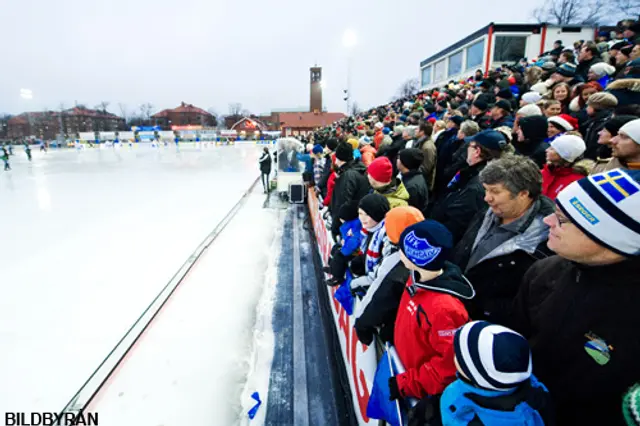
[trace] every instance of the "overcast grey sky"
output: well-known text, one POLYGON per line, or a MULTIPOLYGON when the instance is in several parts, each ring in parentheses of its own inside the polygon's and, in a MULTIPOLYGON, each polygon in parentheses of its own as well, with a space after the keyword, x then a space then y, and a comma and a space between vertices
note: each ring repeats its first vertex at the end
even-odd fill
POLYGON ((325 105, 331 111, 345 111, 341 90, 346 87, 347 54, 342 44, 342 35, 348 27, 358 34, 358 44, 354 49, 352 67, 352 97, 363 108, 387 102, 404 80, 419 75, 419 61, 491 22, 529 22, 531 11, 541 0, 507 3, 502 0, 464 0, 450 1, 414 0, 392 1, 326 0, 315 2, 300 0, 112 0, 108 1, 64 0, 1 0, 1 14, 0 39, 4 40, 0 57, 0 112, 19 113, 26 110, 57 109, 62 101, 68 108, 76 102, 92 107, 102 101, 110 101, 110 111, 120 114, 118 103, 125 103, 130 111, 146 101, 152 103, 156 110, 177 106, 181 100, 226 114, 229 102, 238 102, 254 113, 268 112, 273 108, 308 106, 309 90, 309 67, 316 63, 323 67, 325 105), (32 89, 33 100, 20 98, 20 89, 32 89))

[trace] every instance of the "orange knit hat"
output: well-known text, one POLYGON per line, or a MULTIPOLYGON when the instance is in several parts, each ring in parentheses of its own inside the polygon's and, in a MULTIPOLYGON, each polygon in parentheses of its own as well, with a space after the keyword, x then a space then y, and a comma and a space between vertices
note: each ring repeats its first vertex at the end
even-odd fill
POLYGON ((423 214, 415 207, 406 206, 404 207, 397 207, 392 209, 386 214, 385 223, 386 232, 389 239, 393 244, 397 245, 399 242, 401 234, 408 227, 425 220, 423 214))

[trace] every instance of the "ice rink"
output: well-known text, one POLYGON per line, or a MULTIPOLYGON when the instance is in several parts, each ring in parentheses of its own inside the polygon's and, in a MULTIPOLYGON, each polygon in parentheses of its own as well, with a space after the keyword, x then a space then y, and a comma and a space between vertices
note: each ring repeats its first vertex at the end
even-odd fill
MULTIPOLYGON (((2 223, 0 321, 0 411, 27 412, 60 411, 199 244, 259 176, 258 159, 261 148, 255 146, 184 148, 178 153, 174 146, 156 149, 143 145, 131 149, 34 152, 33 163, 27 162, 22 148, 16 148, 11 171, 0 174, 0 218, 2 223)), ((252 329, 270 295, 265 293, 277 234, 278 212, 262 209, 264 197, 259 183, 247 202, 200 260, 114 376, 88 408, 100 413, 100 425, 235 424, 240 411, 239 402, 255 345, 252 329)))

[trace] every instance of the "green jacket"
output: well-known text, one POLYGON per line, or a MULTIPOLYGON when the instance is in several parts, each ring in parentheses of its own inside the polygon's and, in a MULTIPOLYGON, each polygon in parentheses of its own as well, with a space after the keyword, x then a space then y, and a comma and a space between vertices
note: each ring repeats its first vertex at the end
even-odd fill
POLYGON ((379 194, 384 196, 388 201, 391 209, 397 207, 408 206, 408 201, 410 197, 408 192, 402 182, 396 181, 385 187, 375 190, 375 192, 379 194))

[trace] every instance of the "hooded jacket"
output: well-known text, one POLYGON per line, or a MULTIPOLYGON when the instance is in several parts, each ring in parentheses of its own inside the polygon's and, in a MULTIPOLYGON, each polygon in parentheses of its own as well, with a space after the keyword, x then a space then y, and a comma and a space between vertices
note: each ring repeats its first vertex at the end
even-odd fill
POLYGON ((368 144, 366 145, 365 145, 360 148, 360 152, 362 157, 361 160, 364 165, 368 167, 375 158, 376 154, 376 149, 372 146, 368 144))
POLYGON ((598 144, 599 134, 604 127, 605 123, 611 118, 613 111, 611 110, 603 110, 595 112, 597 114, 584 123, 584 129, 583 133, 586 146, 586 150, 583 157, 590 159, 595 160, 599 157, 605 157, 609 155, 602 155, 604 150, 609 150, 608 146, 600 145, 598 144))
POLYGON ((394 178, 394 182, 382 188, 376 189, 375 188, 375 192, 385 197, 389 202, 390 208, 392 209, 396 207, 407 206, 410 197, 408 192, 404 184, 398 180, 394 178))
POLYGON ((432 280, 423 283, 417 281, 415 273, 410 274, 400 302, 394 332, 395 347, 406 371, 396 376, 399 392, 404 397, 414 397, 421 398, 427 395, 440 395, 446 386, 455 380, 456 368, 453 362, 453 338, 456 329, 469 322, 469 316, 460 299, 471 299, 475 295, 473 288, 456 265, 446 262, 442 275, 432 280))
POLYGON ((473 288, 456 265, 446 261, 442 275, 428 282, 418 282, 415 273, 411 273, 402 296, 398 310, 394 331, 394 343, 399 357, 407 371, 396 376, 398 388, 402 397, 414 397, 421 398, 427 395, 437 395, 442 393, 446 386, 455 380, 456 372, 453 342, 455 330, 468 322, 469 317, 461 299, 472 299, 475 293, 473 288))
POLYGON ((545 117, 541 116, 532 116, 528 117, 524 117, 519 120, 519 124, 526 141, 520 142, 515 139, 513 143, 516 153, 530 158, 537 164, 539 168, 542 168, 546 162, 546 150, 550 145, 544 141, 547 136, 547 121, 545 117))
POLYGON ((416 208, 425 214, 428 205, 429 197, 429 190, 424 175, 421 170, 411 170, 401 175, 404 186, 409 195, 408 204, 411 206, 416 208))
POLYGON ((464 234, 470 222, 479 210, 483 210, 487 207, 484 199, 485 193, 484 188, 480 182, 479 175, 486 165, 486 162, 472 166, 468 166, 459 171, 451 181, 446 191, 439 200, 436 201, 430 213, 430 218, 439 222, 449 229, 453 237, 454 244, 458 242, 464 234))
POLYGON ((334 235, 338 235, 339 231, 340 223, 338 215, 341 206, 348 201, 359 201, 369 192, 370 188, 368 180, 366 176, 366 167, 360 162, 350 161, 340 167, 336 176, 335 183, 331 198, 331 209, 333 221, 334 235))
POLYGON ((640 104, 640 79, 634 78, 624 78, 611 82, 607 87, 607 91, 615 96, 618 100, 618 106, 623 106, 635 104, 640 104))
POLYGON ((594 166, 594 162, 591 160, 581 160, 570 166, 563 167, 561 166, 554 166, 546 163, 541 171, 543 180, 542 185, 542 194, 548 197, 552 200, 555 200, 560 191, 566 187, 571 183, 589 175, 594 166))
POLYGON ((545 386, 536 379, 532 374, 531 378, 513 390, 507 391, 497 391, 481 389, 460 378, 446 388, 440 401, 440 410, 442 417, 442 424, 449 426, 466 426, 471 425, 473 421, 485 426, 501 426, 505 425, 516 426, 548 426, 552 424, 550 401, 550 396, 545 386))
POLYGON ((624 425, 621 407, 622 394, 640 377, 640 340, 638 336, 640 317, 637 313, 637 306, 640 299, 640 263, 637 258, 614 264, 599 266, 588 266, 569 261, 558 256, 554 256, 534 264, 524 277, 514 304, 510 326, 528 339, 532 350, 533 370, 539 379, 548 387, 556 408, 558 425, 624 425))
POLYGON ((496 218, 490 209, 475 216, 463 238, 455 247, 452 258, 453 262, 459 265, 476 290, 477 296, 466 305, 470 315, 475 320, 483 319, 502 325, 508 316, 512 302, 516 295, 522 277, 532 264, 541 259, 548 257, 551 253, 546 245, 549 229, 542 219, 555 211, 555 205, 549 198, 541 196, 532 206, 527 220, 518 228, 517 235, 495 248, 474 265, 469 265, 470 258, 476 245, 489 230, 492 223, 496 218))
POLYGON ((261 173, 266 174, 270 174, 271 172, 271 168, 272 162, 271 157, 269 153, 264 151, 259 159, 259 161, 261 173))
POLYGON ((358 338, 364 345, 370 345, 374 334, 379 327, 379 335, 385 340, 392 340, 397 311, 409 274, 408 270, 401 261, 399 248, 389 242, 389 251, 385 254, 377 271, 377 275, 371 284, 364 297, 356 306, 355 315, 356 319, 355 327, 358 338))

